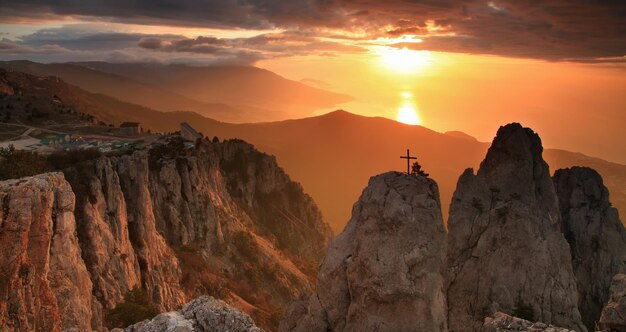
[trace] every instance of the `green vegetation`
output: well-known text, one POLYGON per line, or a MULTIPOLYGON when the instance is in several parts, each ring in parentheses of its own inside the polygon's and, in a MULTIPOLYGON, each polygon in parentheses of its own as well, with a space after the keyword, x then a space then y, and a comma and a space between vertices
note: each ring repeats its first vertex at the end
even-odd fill
POLYGON ((109 310, 106 317, 107 319, 107 328, 113 328, 118 327, 122 328, 144 320, 152 318, 158 314, 158 309, 149 302, 147 294, 143 290, 136 288, 127 293, 125 296, 125 301, 119 304, 113 309, 109 310))
POLYGON ((4 180, 25 177, 46 172, 52 170, 46 158, 34 152, 28 151, 17 150, 11 145, 7 148, 0 148, 0 180, 4 180))
POLYGON ((159 145, 154 147, 149 150, 149 166, 151 169, 160 170, 161 166, 160 161, 164 159, 174 159, 184 154, 186 150, 185 146, 184 141, 181 136, 174 136, 169 139, 167 143, 163 145, 159 145))
POLYGON ((17 150, 11 145, 7 148, 0 148, 0 180, 4 180, 25 177, 52 171, 60 171, 84 161, 96 159, 103 154, 96 149, 77 150, 58 152, 52 154, 48 156, 29 151, 17 150))
MULTIPOLYGON (((221 167, 228 175, 229 173, 228 179, 235 179, 234 183, 240 182, 245 184, 249 181, 248 172, 248 166, 249 162, 246 154, 244 151, 238 150, 232 159, 222 161, 221 167)), ((229 186, 232 186, 234 184, 229 181, 229 186)))

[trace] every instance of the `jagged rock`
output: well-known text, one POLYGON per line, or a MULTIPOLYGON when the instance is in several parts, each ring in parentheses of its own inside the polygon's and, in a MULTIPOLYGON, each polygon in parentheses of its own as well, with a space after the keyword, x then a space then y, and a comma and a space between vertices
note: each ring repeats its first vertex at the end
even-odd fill
POLYGON ((573 330, 557 327, 539 322, 535 323, 505 314, 501 312, 496 312, 493 317, 486 317, 483 326, 483 332, 502 332, 517 331, 540 332, 568 332, 573 330))
POLYGON ((609 300, 602 312, 599 322, 599 326, 602 331, 609 331, 626 332, 626 275, 622 274, 619 274, 614 276, 611 283, 609 300))
POLYGON ((73 213, 75 201, 74 194, 61 173, 47 173, 28 178, 0 182, 0 199, 2 206, 0 213, 0 296, 0 331, 58 331, 62 329, 73 328, 84 331, 89 330, 92 313, 90 308, 92 284, 89 275, 80 255, 80 250, 75 230, 76 226, 73 213))
POLYGON ((292 304, 278 328, 282 331, 446 331, 446 308, 441 271, 446 250, 445 233, 442 219, 437 185, 432 179, 391 172, 373 177, 353 208, 352 217, 344 230, 331 244, 319 272, 316 292, 309 297, 303 297, 292 304))
POLYGON ((577 307, 576 281, 573 273, 569 246, 560 230, 560 216, 557 199, 547 165, 542 158, 542 148, 539 136, 529 129, 517 124, 510 124, 500 128, 477 174, 470 168, 461 175, 451 204, 448 225, 448 265, 447 282, 448 324, 451 331, 479 330, 486 316, 496 311, 509 313, 524 312, 536 320, 582 331, 586 330, 577 307))
POLYGON ((0 329, 31 330, 33 326, 46 331, 73 328, 81 331, 93 329, 101 331, 113 323, 120 324, 109 313, 137 294, 146 306, 163 311, 173 310, 192 298, 205 294, 218 296, 253 314, 259 326, 275 329, 278 324, 278 315, 298 294, 311 291, 316 268, 331 237, 330 228, 322 220, 319 210, 298 184, 292 182, 272 157, 262 154, 243 141, 234 141, 171 145, 117 156, 101 156, 73 164, 61 173, 2 183, 3 210, 0 225, 1 248, 13 252, 0 260, 7 277, 1 277, 0 310, 0 329))
POLYGON ((194 331, 201 332, 222 332, 226 331, 237 332, 261 332, 248 315, 230 306, 221 300, 217 300, 209 296, 202 296, 186 304, 181 310, 159 314, 155 318, 138 323, 125 329, 124 332, 190 332, 194 331))
POLYGON ((609 194, 600 175, 593 169, 581 167, 557 170, 553 178, 560 205, 562 220, 562 231, 570 245, 574 272, 577 280, 579 299, 579 308, 584 322, 589 329, 593 329, 600 316, 603 307, 609 299, 609 289, 612 277, 619 273, 626 273, 626 230, 619 219, 618 211, 612 207, 609 201, 609 194))

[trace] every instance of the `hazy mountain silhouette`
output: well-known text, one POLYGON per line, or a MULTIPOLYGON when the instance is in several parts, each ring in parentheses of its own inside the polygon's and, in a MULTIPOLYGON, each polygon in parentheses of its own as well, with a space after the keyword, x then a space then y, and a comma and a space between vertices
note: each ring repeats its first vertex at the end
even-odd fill
MULTIPOLYGON (((424 127, 407 125, 381 117, 366 117, 342 111, 337 111, 320 116, 275 122, 240 124, 225 123, 204 117, 192 112, 160 112, 141 106, 120 101, 105 95, 90 93, 60 81, 48 86, 30 87, 40 97, 57 95, 65 104, 73 106, 77 111, 94 115, 99 120, 115 124, 127 121, 140 121, 143 127, 162 132, 179 130, 179 123, 186 121, 210 138, 216 136, 221 139, 239 138, 254 144, 259 150, 275 155, 279 163, 293 179, 301 183, 307 193, 311 195, 321 209, 327 222, 338 232, 349 218, 351 207, 371 175, 391 170, 405 171, 406 167, 405 161, 399 158, 408 147, 427 173, 436 180, 440 188, 442 206, 445 217, 459 176, 468 166, 477 169, 490 143, 478 142, 467 135, 439 133, 424 127)), ((554 149, 545 149, 544 158, 549 164, 552 173, 559 168, 574 166, 588 166, 594 168, 602 175, 611 195, 610 200, 621 212, 626 210, 626 166, 591 157, 578 153, 554 149)))
POLYGON ((9 61, 0 63, 0 67, 27 73, 38 76, 56 76, 71 84, 90 92, 104 94, 120 100, 145 106, 162 112, 177 111, 192 111, 205 116, 231 122, 241 122, 244 118, 247 122, 261 119, 268 115, 266 110, 246 111, 232 107, 223 103, 213 103, 201 102, 176 93, 172 92, 122 76, 103 72, 72 64, 62 63, 44 64, 27 61, 9 61))
MULTIPOLYGON (((200 67, 177 64, 167 65, 152 63, 117 63, 95 62, 79 62, 74 64, 97 70, 122 76, 200 101, 209 103, 218 102, 234 106, 235 108, 253 111, 258 108, 270 110, 274 112, 287 112, 304 116, 314 110, 328 107, 351 100, 350 96, 327 91, 309 86, 303 83, 289 80, 270 71, 250 66, 220 66, 200 67)), ((278 114, 275 118, 280 118, 282 114, 278 114)))

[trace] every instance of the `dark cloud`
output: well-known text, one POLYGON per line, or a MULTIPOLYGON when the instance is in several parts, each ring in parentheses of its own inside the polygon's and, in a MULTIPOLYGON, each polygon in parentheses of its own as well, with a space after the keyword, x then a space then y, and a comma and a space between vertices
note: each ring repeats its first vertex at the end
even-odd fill
MULTIPOLYGON (((48 19, 53 16, 77 16, 100 20, 131 23, 254 29, 279 27, 288 31, 301 30, 317 32, 332 30, 338 35, 351 36, 357 34, 365 39, 413 34, 424 40, 423 44, 410 46, 442 51, 489 54, 560 61, 596 62, 626 55, 626 0, 555 0, 549 1, 527 0, 385 0, 218 0, 95 0, 91 1, 73 0, 52 1, 22 0, 3 0, 0 6, 0 19, 6 21, 23 19, 48 19)), ((201 53, 219 52, 224 46, 210 40, 183 42, 177 45, 170 43, 161 45, 155 40, 138 39, 134 36, 101 36, 112 43, 138 43, 145 49, 163 49, 169 47, 174 51, 201 53)), ((291 41, 281 41, 298 52, 309 48, 318 49, 326 47, 339 50, 338 46, 326 40, 303 42, 308 46, 297 46, 291 41)), ((290 51, 279 45, 280 41, 259 40, 266 52, 290 51)), ((54 44, 69 48, 75 47, 70 41, 60 41, 54 44)), ((240 41, 243 45, 255 41, 240 41)), ((34 45, 36 40, 26 41, 34 45)), ((161 41, 167 38, 157 37, 161 41)))
POLYGON ((288 31, 280 33, 270 33, 248 38, 221 38, 200 36, 196 38, 164 39, 154 38, 142 39, 137 45, 143 48, 155 51, 196 53, 201 54, 238 54, 248 57, 255 54, 259 60, 264 57, 274 57, 313 54, 320 54, 331 55, 335 52, 365 52, 364 48, 331 41, 321 40, 315 32, 295 31, 288 31))

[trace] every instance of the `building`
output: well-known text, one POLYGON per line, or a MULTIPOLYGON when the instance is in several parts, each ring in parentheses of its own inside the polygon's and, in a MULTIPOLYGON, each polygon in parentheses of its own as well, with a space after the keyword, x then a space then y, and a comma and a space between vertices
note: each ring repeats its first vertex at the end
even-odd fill
POLYGON ((201 133, 197 131, 186 122, 184 122, 180 124, 180 128, 181 136, 186 140, 195 142, 198 138, 202 138, 204 137, 201 133))
POLYGON ((136 136, 141 134, 142 130, 139 122, 124 122, 120 125, 119 132, 121 135, 130 136, 136 136))

